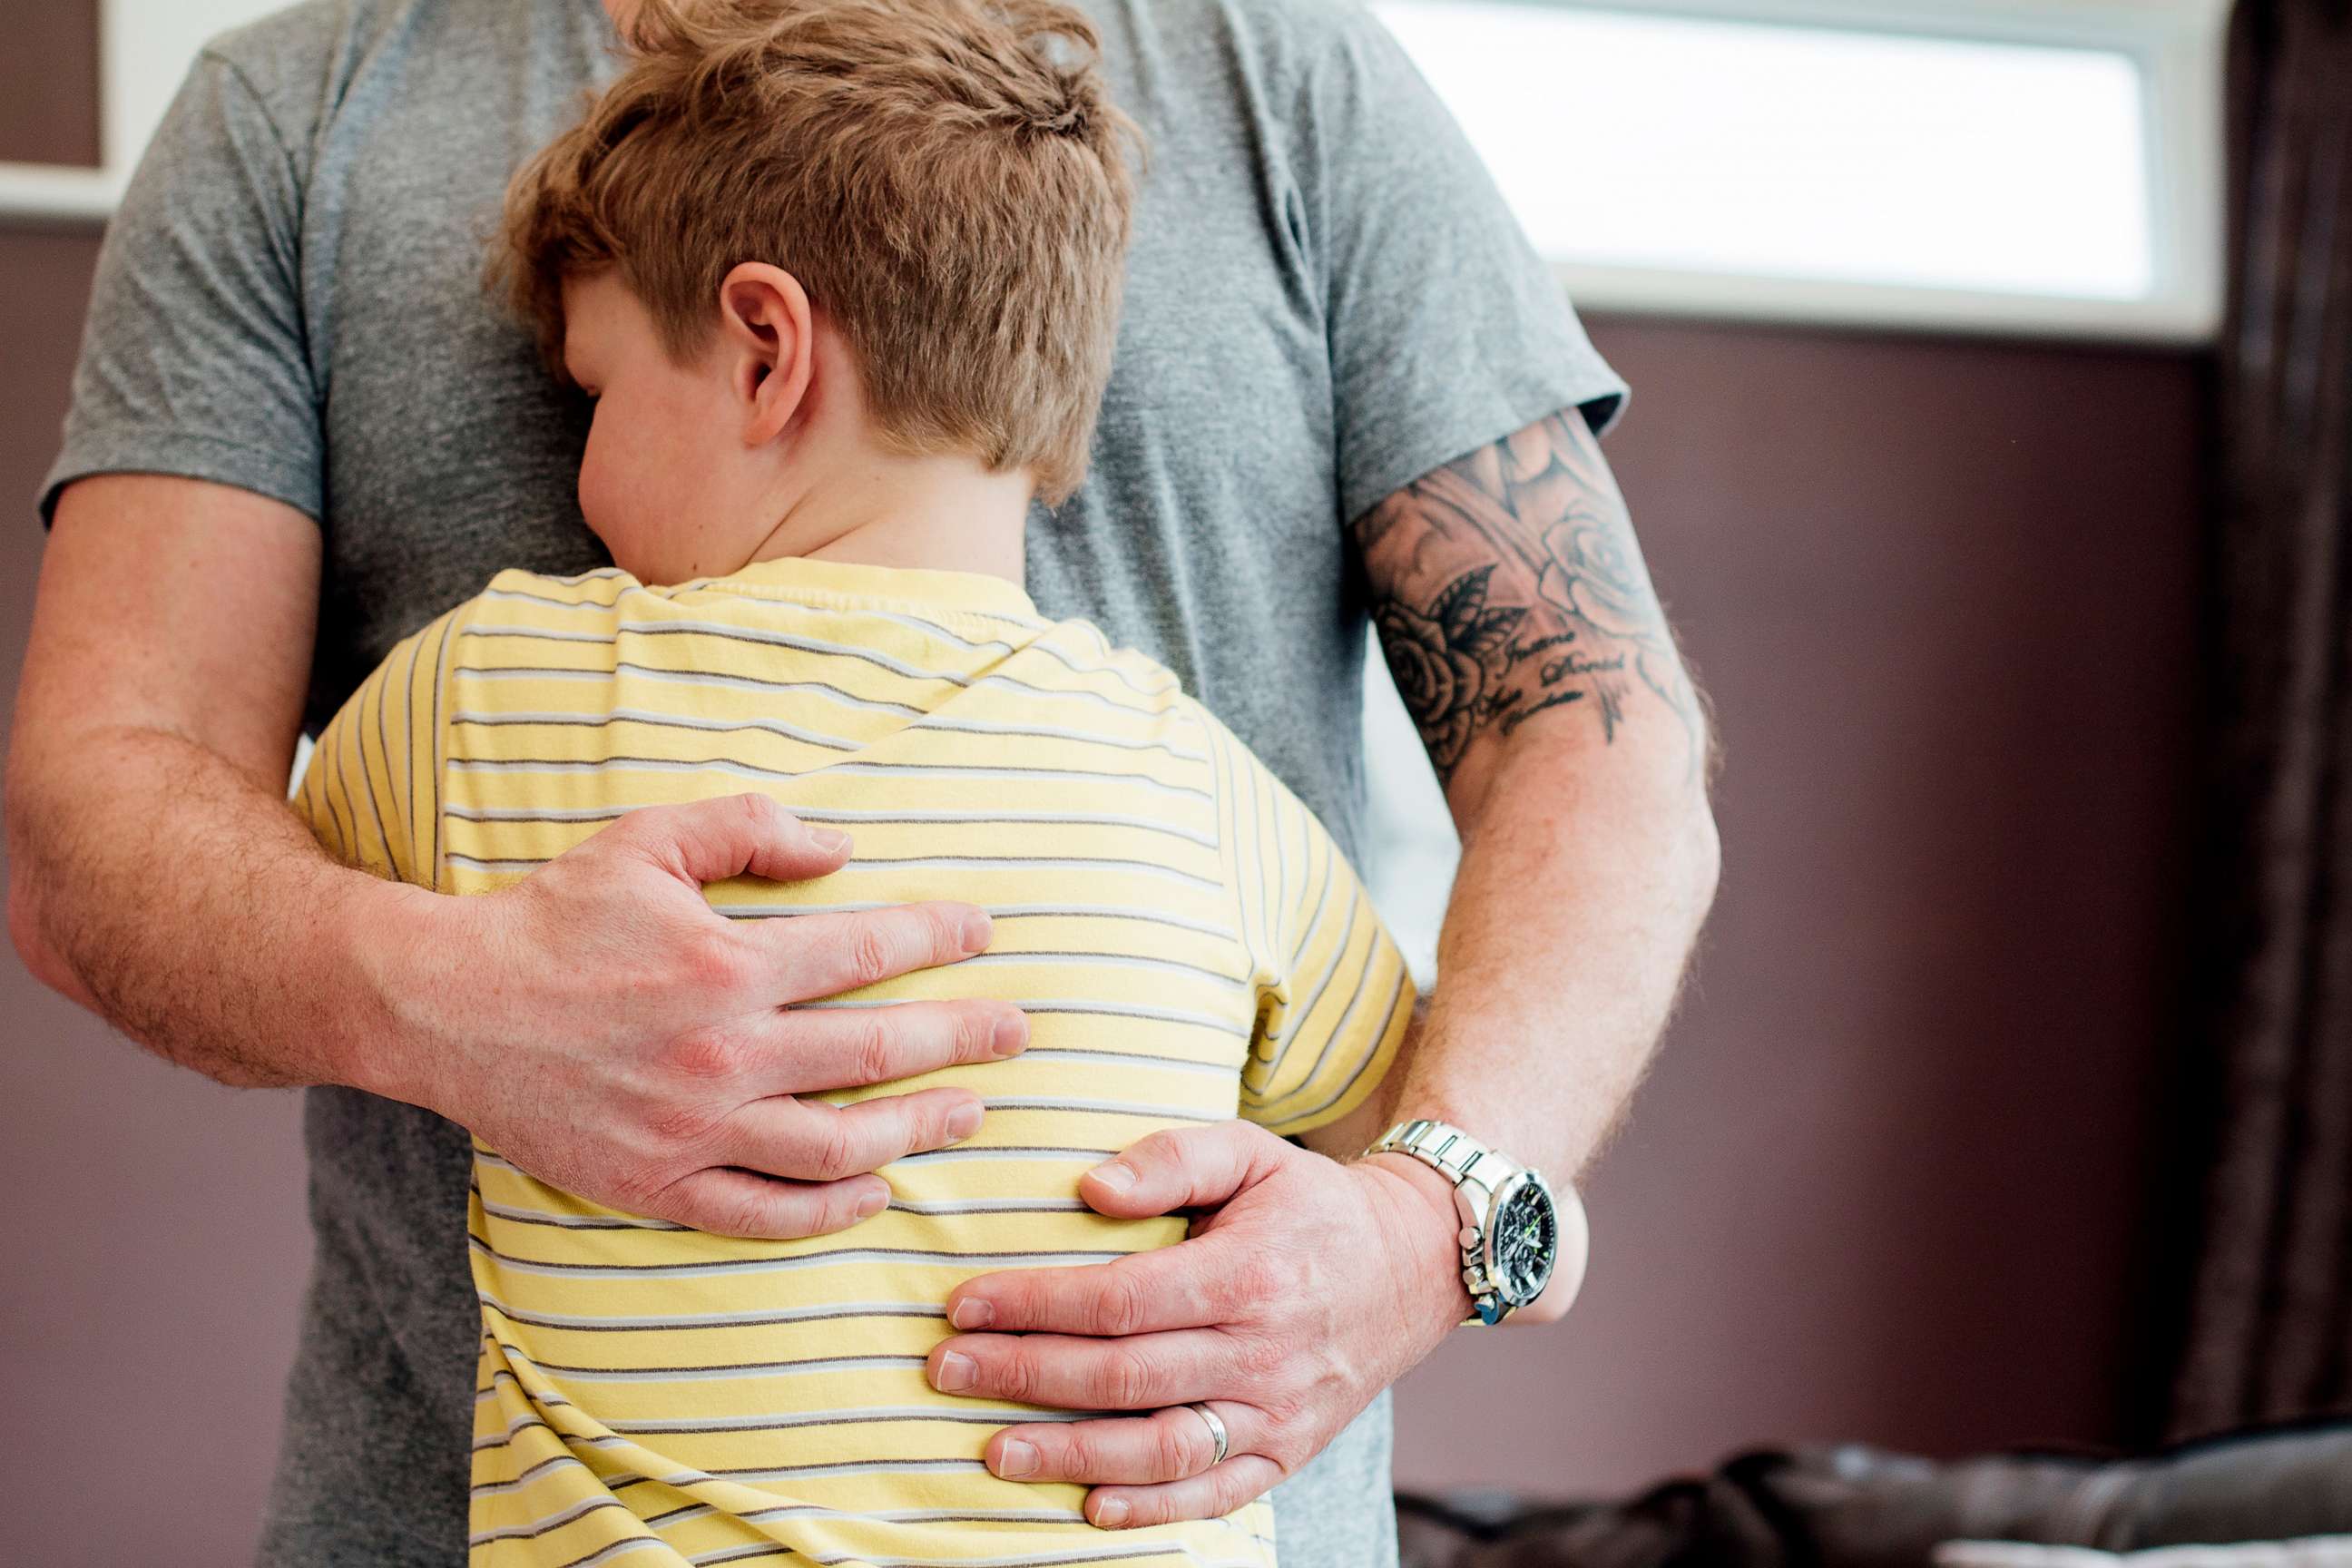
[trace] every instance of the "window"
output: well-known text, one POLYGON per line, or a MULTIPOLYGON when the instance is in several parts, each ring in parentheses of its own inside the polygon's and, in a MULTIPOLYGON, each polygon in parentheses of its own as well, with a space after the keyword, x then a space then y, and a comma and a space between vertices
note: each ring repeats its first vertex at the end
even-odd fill
POLYGON ((1379 0, 1374 7, 1464 126, 1540 248, 1556 260, 1587 306, 2177 338, 2210 332, 2217 305, 2220 0, 2071 0, 2027 7, 1971 0, 1914 11, 1903 5, 1721 0, 1711 16, 1626 0, 1604 5, 1463 0, 1379 0))
MULTIPOLYGON (((1589 308, 2193 341, 2210 334, 2220 306, 2220 42, 2228 0, 1371 0, 1471 135, 1530 231, 1589 308)), ((283 0, 101 0, 104 168, 78 170, 0 164, 0 216, 103 218, 196 47, 206 36, 278 7, 283 0)))

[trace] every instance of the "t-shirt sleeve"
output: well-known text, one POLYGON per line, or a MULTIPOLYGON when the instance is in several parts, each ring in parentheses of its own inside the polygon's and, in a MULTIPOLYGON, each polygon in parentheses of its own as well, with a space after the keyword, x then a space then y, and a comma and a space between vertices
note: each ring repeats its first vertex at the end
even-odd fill
POLYGON ((162 473, 231 484, 321 516, 322 435, 299 284, 302 190, 295 156, 251 87, 232 63, 210 52, 199 56, 134 174, 102 245, 61 450, 43 482, 37 503, 46 522, 61 489, 75 479, 107 472, 162 473))
MULTIPOLYGON (((1628 389, 1589 342, 1551 266, 1539 257, 1458 125, 1387 29, 1352 4, 1326 14, 1328 29, 1303 76, 1298 177, 1322 278, 1337 418, 1337 452, 1343 517, 1352 521, 1421 476, 1570 405, 1580 406, 1596 432, 1615 419, 1628 389)), ((1562 148, 1562 178, 1573 178, 1574 149, 1562 148)))
POLYGON ((1348 860, 1316 816, 1230 732, 1213 721, 1208 726, 1218 778, 1221 825, 1239 931, 1254 964, 1257 1019, 1243 1079, 1241 1115, 1282 1135, 1295 1135, 1339 1119, 1356 1109, 1379 1086, 1407 1031, 1416 997, 1408 965, 1348 860))
POLYGON ((461 606, 395 647, 321 731, 294 800, 294 806, 321 845, 344 863, 389 879, 434 888, 441 887, 440 778, 446 761, 443 691, 454 628, 465 611, 461 606))

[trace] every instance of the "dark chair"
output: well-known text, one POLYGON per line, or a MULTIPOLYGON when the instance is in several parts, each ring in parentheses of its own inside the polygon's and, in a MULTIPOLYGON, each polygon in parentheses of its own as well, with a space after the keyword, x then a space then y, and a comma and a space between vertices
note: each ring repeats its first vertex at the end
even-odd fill
POLYGON ((1925 1568, 1937 1544, 1955 1539, 2007 1540, 2124 1552, 2159 1546, 2352 1535, 2352 1421, 2336 1420, 2245 1430, 2141 1457, 2022 1452, 1941 1463, 1853 1446, 1741 1455, 1706 1477, 1670 1481, 1629 1500, 1598 1504, 1538 1505, 1399 1498, 1403 1568, 1925 1568))

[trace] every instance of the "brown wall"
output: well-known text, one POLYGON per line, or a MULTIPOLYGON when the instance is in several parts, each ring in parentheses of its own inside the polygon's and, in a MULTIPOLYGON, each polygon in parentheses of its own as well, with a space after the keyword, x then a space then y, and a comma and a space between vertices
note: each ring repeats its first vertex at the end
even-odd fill
POLYGON ((2148 1184, 2151 1081, 2168 1034, 2183 891, 2200 373, 2188 356, 1607 321, 1594 335, 1637 390, 1627 422, 1609 444, 1662 585, 1721 713, 1725 879, 1694 989, 1631 1128, 1593 1188, 1596 1261, 1587 1300, 1561 1331, 1460 1336, 1401 1393, 1400 1476, 1431 1482, 1627 1486, 1761 1439, 1854 1438, 1945 1452, 1988 1445, 2111 1436, 2126 1397, 2138 1198, 2148 1184))

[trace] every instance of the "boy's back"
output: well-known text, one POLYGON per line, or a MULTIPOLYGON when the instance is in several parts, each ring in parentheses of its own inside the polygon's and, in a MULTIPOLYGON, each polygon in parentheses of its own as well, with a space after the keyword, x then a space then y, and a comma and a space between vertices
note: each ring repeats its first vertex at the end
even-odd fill
POLYGON ((953 1284, 997 1268, 1092 1263, 1181 1239, 1183 1220, 1110 1221, 1075 1196, 1083 1171, 1156 1129, 1245 1116, 1286 1134, 1338 1119, 1375 1087, 1405 1028, 1412 994, 1402 963, 1320 825, 1160 667, 1077 622, 1049 624, 1003 579, 784 558, 679 588, 646 589, 618 570, 564 581, 513 573, 399 648, 325 732, 298 802, 318 834, 354 864, 456 894, 495 891, 634 808, 757 790, 858 840, 846 868, 814 883, 722 882, 711 900, 746 918, 942 898, 978 903, 996 921, 991 951, 958 965, 912 973, 820 1006, 980 994, 1019 1003, 1031 1017, 1030 1047, 1011 1060, 929 1075, 982 1094, 988 1115, 971 1140, 887 1166, 891 1208, 852 1231, 792 1243, 738 1241, 636 1222, 552 1189, 478 1147, 471 1248, 486 1322, 474 1455, 476 1561, 730 1560, 796 1552, 824 1562, 1088 1561, 1098 1555, 1251 1564, 1270 1561, 1271 1510, 1261 1501, 1223 1521, 1100 1535, 1082 1521, 1078 1487, 1000 1481, 980 1461, 993 1429, 1066 1415, 937 1394, 922 1373, 953 1284))

